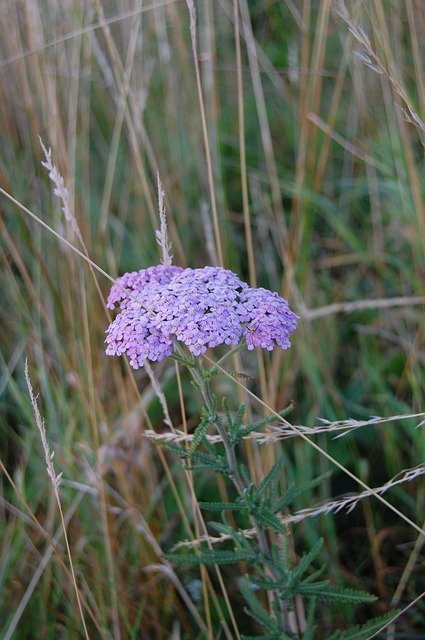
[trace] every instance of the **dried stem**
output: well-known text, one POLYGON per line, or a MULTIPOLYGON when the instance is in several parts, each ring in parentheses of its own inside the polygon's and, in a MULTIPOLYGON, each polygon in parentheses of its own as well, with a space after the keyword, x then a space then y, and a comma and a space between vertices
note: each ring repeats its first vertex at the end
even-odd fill
POLYGON ((160 229, 155 232, 157 243, 160 245, 162 254, 162 264, 165 266, 171 266, 172 262, 171 248, 171 244, 168 237, 168 232, 166 214, 164 199, 165 195, 159 173, 158 171, 157 176, 158 200, 158 207, 160 222, 160 229))
POLYGON ((396 76, 396 72, 394 64, 390 59, 386 65, 372 46, 369 37, 364 29, 354 22, 347 9, 343 1, 339 0, 337 7, 338 14, 345 23, 356 40, 362 46, 362 51, 356 53, 358 58, 369 68, 377 73, 385 76, 390 83, 396 96, 400 99, 402 108, 406 121, 414 125, 423 144, 424 142, 425 124, 420 117, 414 108, 405 88, 396 76))
POLYGON ((196 10, 194 0, 186 0, 189 12, 191 39, 195 70, 197 90, 201 117, 202 129, 207 167, 207 172, 212 214, 215 240, 218 257, 219 265, 223 267, 223 256, 217 208, 214 185, 213 170, 210 144, 207 125, 204 100, 202 90, 201 77, 197 49, 196 24, 196 10))
POLYGON ((46 148, 40 136, 39 137, 39 141, 45 156, 45 161, 40 163, 48 170, 49 177, 55 186, 53 192, 60 200, 62 204, 61 209, 67 222, 71 225, 73 231, 77 236, 81 243, 84 245, 80 230, 75 217, 72 211, 70 191, 66 187, 64 179, 57 168, 53 163, 51 155, 51 148, 46 148))
POLYGON ((40 434, 45 457, 47 471, 52 483, 55 497, 58 507, 61 521, 64 533, 64 537, 69 560, 72 579, 73 584, 76 595, 78 607, 86 639, 90 640, 83 612, 77 583, 74 568, 67 532, 65 520, 61 504, 59 492, 59 487, 62 474, 56 474, 53 463, 54 452, 50 452, 50 448, 47 439, 44 421, 41 416, 33 391, 28 368, 28 361, 26 358, 25 363, 25 377, 36 422, 40 434))
MULTIPOLYGON (((289 438, 296 437, 300 432, 309 435, 327 434, 336 431, 342 432, 334 437, 339 438, 348 434, 352 431, 363 427, 380 425, 402 420, 413 419, 420 419, 421 421, 417 426, 417 428, 424 425, 425 413, 417 413, 413 414, 403 414, 384 417, 374 416, 367 420, 350 419, 331 422, 321 418, 322 424, 309 427, 304 425, 296 425, 297 432, 292 427, 287 421, 280 417, 279 424, 269 427, 267 432, 254 431, 247 435, 244 439, 255 439, 259 444, 272 443, 289 438)), ((189 434, 179 430, 175 429, 171 432, 166 432, 158 433, 152 430, 146 430, 143 435, 152 440, 163 442, 187 443, 193 439, 193 434, 189 434)), ((212 445, 222 441, 221 435, 217 434, 207 434, 205 437, 212 445)))

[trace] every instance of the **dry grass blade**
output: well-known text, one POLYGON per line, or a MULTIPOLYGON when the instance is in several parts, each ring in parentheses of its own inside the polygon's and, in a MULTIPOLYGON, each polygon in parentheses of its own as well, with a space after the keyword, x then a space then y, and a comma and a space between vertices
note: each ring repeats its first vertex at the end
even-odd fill
POLYGON ((322 505, 317 505, 300 511, 290 517, 292 522, 298 522, 302 520, 306 517, 314 517, 321 514, 336 513, 345 510, 349 513, 358 505, 359 501, 372 496, 376 494, 381 495, 393 487, 408 482, 410 482, 425 474, 425 465, 421 465, 411 469, 405 470, 381 486, 376 488, 367 490, 361 493, 328 502, 322 505))
MULTIPOLYGON (((10 194, 0 187, 0 192, 5 196, 19 208, 35 220, 40 225, 68 247, 87 263, 88 263, 91 268, 94 269, 106 278, 113 284, 120 288, 134 301, 143 306, 143 305, 129 290, 124 288, 117 279, 115 279, 108 273, 92 260, 89 258, 86 249, 84 253, 77 248, 62 235, 56 231, 39 217, 17 200, 10 194)), ((84 244, 83 247, 85 249, 84 244)))
MULTIPOLYGON (((302 425, 296 425, 297 430, 305 434, 312 435, 325 434, 336 431, 344 431, 339 437, 361 427, 372 426, 408 419, 417 419, 425 417, 425 413, 418 413, 414 414, 402 414, 393 416, 383 417, 376 416, 366 420, 349 419, 341 421, 336 421, 332 422, 322 419, 322 424, 310 427, 302 425)), ((297 436, 297 434, 289 423, 280 417, 280 421, 284 426, 279 425, 268 427, 267 433, 252 431, 245 439, 254 439, 262 444, 269 443, 297 436)), ((145 430, 144 436, 154 441, 166 443, 173 442, 177 444, 191 442, 194 435, 175 429, 171 432, 163 432, 159 433, 152 430, 145 430)), ((208 434, 204 437, 212 444, 220 443, 223 438, 218 434, 208 434)))
POLYGON ((38 216, 31 211, 6 191, 0 187, 0 192, 14 204, 31 217, 39 224, 67 246, 96 270, 109 280, 111 283, 119 285, 114 278, 70 242, 46 223, 38 216))
POLYGON ((41 163, 48 171, 50 180, 55 184, 54 193, 62 202, 62 211, 67 222, 71 224, 73 230, 76 234, 82 243, 82 237, 75 218, 72 211, 70 195, 69 191, 65 185, 64 179, 52 161, 52 153, 50 148, 47 149, 39 135, 39 141, 45 156, 45 161, 41 163))
POLYGON ((156 2, 138 9, 125 12, 109 18, 104 21, 100 21, 79 29, 75 30, 51 41, 39 46, 12 56, 0 62, 0 68, 4 67, 19 61, 27 57, 41 52, 48 48, 53 47, 101 28, 106 24, 111 25, 124 20, 135 17, 140 14, 154 10, 159 7, 171 5, 179 0, 161 0, 160 2, 156 2))
POLYGON ((51 480, 55 497, 60 515, 72 577, 72 580, 76 596, 79 611, 84 632, 86 639, 90 640, 81 603, 78 585, 77 584, 73 562, 68 538, 66 524, 61 504, 59 492, 59 487, 62 474, 56 474, 53 463, 54 452, 51 452, 46 436, 45 425, 39 410, 33 390, 28 368, 28 361, 26 358, 25 363, 25 377, 35 418, 37 427, 39 431, 45 456, 46 469, 51 480))
POLYGON ((316 113, 311 112, 307 114, 307 119, 315 125, 319 129, 328 135, 332 139, 354 156, 362 160, 369 165, 378 169, 385 175, 392 176, 393 174, 392 170, 375 159, 357 145, 347 141, 330 126, 319 117, 316 113))
MULTIPOLYGON (((34 591, 42 576, 44 571, 53 555, 56 546, 64 532, 64 528, 61 524, 41 559, 38 566, 33 575, 24 595, 15 611, 12 619, 2 640, 11 640, 15 632, 17 626, 34 591)), ((69 523, 83 497, 83 493, 78 493, 73 502, 64 515, 65 526, 68 526, 69 523)))
POLYGON ((160 222, 160 229, 156 231, 156 236, 157 242, 161 248, 162 256, 162 264, 165 266, 169 266, 172 264, 171 243, 168 237, 167 222, 164 200, 165 195, 159 173, 158 171, 157 176, 158 202, 158 206, 160 222))
POLYGON ((196 10, 194 0, 185 0, 189 11, 190 28, 191 40, 195 71, 196 82, 201 120, 207 170, 208 183, 210 196, 214 233, 219 265, 223 267, 223 254, 219 222, 215 192, 212 159, 210 142, 208 132, 205 107, 201 81, 200 69, 199 65, 197 49, 196 18, 196 10))
POLYGON ((376 309, 399 308, 412 306, 425 305, 425 296, 400 296, 400 297, 350 301, 335 303, 314 309, 301 309, 302 319, 309 321, 324 317, 341 313, 347 314, 368 309, 376 309))
POLYGON ((154 371, 148 361, 145 361, 144 367, 148 375, 155 393, 161 405, 164 415, 164 423, 172 430, 173 434, 175 431, 169 412, 168 408, 168 404, 164 394, 161 388, 159 380, 156 376, 154 371))
POLYGON ((53 463, 54 453, 50 451, 50 447, 47 440, 44 420, 43 420, 39 411, 29 375, 28 364, 27 358, 25 361, 25 377, 36 422, 41 438, 45 459, 46 468, 54 489, 58 501, 58 491, 60 484, 62 474, 56 474, 53 463))
POLYGON ((424 143, 425 124, 415 110, 406 90, 396 75, 395 67, 391 59, 388 65, 385 65, 381 58, 372 47, 369 37, 364 29, 354 22, 347 9, 343 0, 338 0, 337 6, 339 16, 344 20, 353 36, 364 49, 356 54, 362 62, 373 71, 385 75, 389 81, 395 93, 401 99, 401 107, 406 118, 406 120, 415 126, 421 138, 424 143))

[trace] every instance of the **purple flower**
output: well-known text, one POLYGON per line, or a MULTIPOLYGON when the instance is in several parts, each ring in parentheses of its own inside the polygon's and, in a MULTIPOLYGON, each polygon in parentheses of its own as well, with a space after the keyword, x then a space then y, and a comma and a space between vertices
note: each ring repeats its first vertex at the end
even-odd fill
POLYGON ((126 274, 118 280, 121 286, 113 285, 106 305, 111 309, 118 303, 121 311, 108 328, 106 340, 108 355, 121 355, 126 352, 132 367, 139 368, 146 359, 158 361, 173 353, 175 340, 183 342, 194 355, 199 356, 209 348, 222 344, 237 345, 245 335, 248 348, 260 347, 271 350, 277 345, 284 349, 290 346, 289 335, 296 327, 297 316, 289 309, 287 302, 276 293, 261 289, 252 289, 232 272, 221 268, 185 269, 161 266, 126 274), (126 294, 122 287, 128 290, 131 295, 126 294))
POLYGON ((121 309, 125 308, 131 300, 131 295, 135 296, 136 292, 140 292, 150 283, 168 284, 176 274, 184 270, 176 266, 164 266, 163 264, 138 271, 127 273, 117 279, 116 283, 112 287, 107 300, 107 309, 114 309, 117 303, 121 309), (130 295, 126 294, 124 289, 128 290, 130 295))
POLYGON ((289 338, 289 334, 297 328, 297 316, 289 309, 288 302, 276 293, 262 288, 255 289, 249 288, 244 293, 242 303, 246 311, 249 318, 245 327, 245 333, 247 348, 251 350, 255 347, 259 347, 272 351, 275 345, 285 349, 289 348, 291 345, 289 338))

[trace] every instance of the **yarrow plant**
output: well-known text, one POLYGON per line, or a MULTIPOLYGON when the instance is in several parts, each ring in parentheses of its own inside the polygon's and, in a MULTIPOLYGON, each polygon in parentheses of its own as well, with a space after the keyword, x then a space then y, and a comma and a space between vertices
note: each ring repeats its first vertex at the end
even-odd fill
MULTIPOLYGON (((118 314, 106 330, 107 355, 127 355, 131 367, 138 369, 149 361, 157 362, 171 356, 187 368, 204 401, 201 418, 188 449, 172 443, 164 445, 179 455, 185 470, 220 473, 232 483, 234 496, 230 502, 198 502, 202 510, 221 515, 220 521, 209 521, 209 526, 232 543, 232 548, 212 549, 201 544, 196 552, 185 546, 183 552, 167 554, 167 559, 176 564, 201 565, 222 565, 247 563, 249 573, 238 581, 239 589, 247 605, 245 610, 254 622, 255 632, 264 630, 264 634, 237 636, 249 640, 260 638, 272 640, 313 639, 315 635, 314 614, 316 601, 322 599, 356 603, 374 601, 373 597, 363 592, 330 585, 327 580, 317 580, 322 571, 312 572, 311 566, 321 549, 321 541, 293 567, 286 549, 286 528, 280 516, 282 509, 290 507, 301 490, 289 489, 283 496, 279 494, 281 459, 274 465, 258 484, 254 483, 239 447, 243 439, 274 421, 275 416, 246 424, 244 420, 245 410, 243 404, 232 413, 226 398, 218 399, 212 388, 212 377, 219 372, 218 367, 205 368, 202 357, 208 349, 223 345, 230 347, 220 362, 236 349, 246 346, 250 350, 257 347, 270 351, 275 348, 288 349, 291 345, 289 337, 296 328, 298 317, 289 307, 288 302, 276 293, 262 288, 251 288, 234 273, 223 268, 208 266, 198 269, 173 267, 169 253, 170 244, 167 237, 162 187, 158 179, 161 229, 156 235, 163 252, 162 264, 123 275, 114 283, 107 300, 107 308, 118 309, 118 314), (309 602, 307 620, 297 621, 296 611, 300 609, 300 599, 309 602), (219 443, 213 445, 205 438, 212 428, 221 436, 219 443), (249 524, 255 533, 255 538, 245 537, 244 530, 249 524), (227 512, 233 512, 233 525, 228 524, 227 512), (261 590, 269 593, 268 600, 262 597, 261 590)), ((331 635, 332 640, 354 638, 360 640, 383 623, 380 619, 367 624, 364 628, 331 635)))

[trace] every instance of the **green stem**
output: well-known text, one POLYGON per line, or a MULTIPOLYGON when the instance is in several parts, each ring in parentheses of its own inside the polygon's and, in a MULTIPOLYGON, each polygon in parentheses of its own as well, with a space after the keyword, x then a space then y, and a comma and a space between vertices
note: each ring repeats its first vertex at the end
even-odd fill
POLYGON ((216 361, 216 365, 220 365, 229 357, 233 355, 242 349, 245 345, 245 341, 244 338, 242 342, 241 342, 235 347, 230 350, 220 358, 216 361))
MULTIPOLYGON (((227 462, 229 470, 229 475, 239 495, 244 499, 246 490, 248 486, 244 481, 239 471, 235 451, 235 444, 230 440, 229 435, 223 423, 221 416, 217 412, 216 426, 222 440, 226 453, 227 462)), ((216 413, 213 400, 213 396, 209 380, 203 376, 203 370, 201 365, 189 367, 190 372, 202 395, 209 414, 213 415, 216 413)), ((254 516, 250 515, 250 520, 254 529, 259 548, 263 556, 270 561, 271 555, 266 535, 260 524, 254 516)), ((281 613, 281 620, 284 631, 290 630, 287 620, 288 613, 286 601, 281 599, 277 591, 274 591, 272 597, 278 603, 281 613)), ((278 575, 272 568, 266 567, 266 570, 274 580, 278 581, 278 575)))

